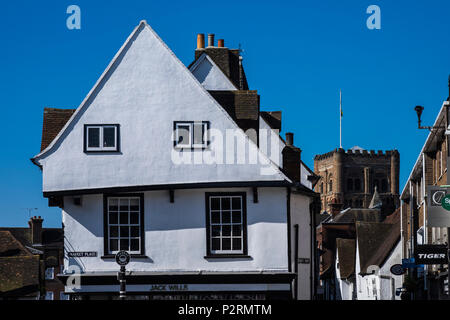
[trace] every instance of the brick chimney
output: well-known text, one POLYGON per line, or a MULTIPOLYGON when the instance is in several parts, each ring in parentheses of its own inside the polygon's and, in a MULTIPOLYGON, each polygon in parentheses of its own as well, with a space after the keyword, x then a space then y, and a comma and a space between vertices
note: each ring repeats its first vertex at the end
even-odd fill
POLYGON ((300 182, 301 178, 301 149, 294 146, 294 133, 286 133, 286 145, 282 152, 283 162, 283 170, 286 175, 295 182, 300 182))
POLYGON ((28 223, 31 229, 31 237, 32 245, 41 245, 42 243, 42 228, 43 220, 40 215, 39 217, 33 216, 29 221, 28 223))
POLYGON ((334 217, 341 212, 343 205, 337 198, 333 198, 330 204, 329 204, 332 217, 334 217))

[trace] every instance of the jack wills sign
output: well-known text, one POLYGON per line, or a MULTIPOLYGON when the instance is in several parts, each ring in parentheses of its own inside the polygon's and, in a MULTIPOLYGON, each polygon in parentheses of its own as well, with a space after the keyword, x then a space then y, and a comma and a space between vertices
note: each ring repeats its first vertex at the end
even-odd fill
POLYGON ((415 260, 416 264, 425 264, 429 265, 434 264, 448 264, 448 249, 446 245, 418 245, 416 249, 415 256, 415 260))

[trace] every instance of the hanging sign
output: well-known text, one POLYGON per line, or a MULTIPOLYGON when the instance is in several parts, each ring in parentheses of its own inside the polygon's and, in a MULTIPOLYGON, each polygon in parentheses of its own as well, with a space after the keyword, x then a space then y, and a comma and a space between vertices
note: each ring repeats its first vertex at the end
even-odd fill
POLYGON ((436 264, 448 264, 448 247, 445 245, 417 245, 415 252, 415 260, 417 264, 425 264, 429 265, 436 264))
POLYGON ((427 186, 427 191, 428 195, 427 200, 427 215, 426 213, 427 225, 429 227, 450 227, 450 194, 447 194, 447 188, 436 186, 427 186))

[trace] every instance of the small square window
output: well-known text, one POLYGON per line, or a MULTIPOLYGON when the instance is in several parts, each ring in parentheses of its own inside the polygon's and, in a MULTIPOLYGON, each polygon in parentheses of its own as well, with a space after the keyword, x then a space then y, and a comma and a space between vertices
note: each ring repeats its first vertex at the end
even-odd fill
POLYGON ((174 147, 181 149, 190 149, 203 148, 207 147, 209 140, 208 136, 209 122, 201 121, 186 121, 184 122, 174 122, 174 147))
POLYGON ((115 152, 119 151, 119 125, 116 124, 112 125, 85 125, 85 143, 84 152, 115 152))

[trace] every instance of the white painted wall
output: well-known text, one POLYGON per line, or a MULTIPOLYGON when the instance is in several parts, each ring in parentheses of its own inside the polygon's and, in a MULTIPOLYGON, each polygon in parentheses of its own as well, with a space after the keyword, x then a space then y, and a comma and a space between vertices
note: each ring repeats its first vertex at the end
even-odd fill
POLYGON ((359 249, 357 245, 356 263, 357 285, 357 300, 399 300, 400 296, 395 296, 395 289, 402 287, 402 276, 395 276, 391 274, 390 267, 394 264, 401 264, 401 243, 399 242, 394 249, 386 261, 380 269, 378 275, 369 275, 363 276, 359 275, 360 271, 359 254, 359 249))
MULTIPOLYGON (((249 271, 270 270, 283 272, 288 270, 287 247, 287 225, 286 188, 258 188, 259 202, 254 204, 250 188, 234 188, 232 189, 199 189, 175 190, 175 202, 170 204, 168 191, 153 191, 145 192, 145 244, 147 259, 134 260, 127 266, 127 270, 134 271, 249 271), (232 259, 214 259, 206 260, 205 199, 205 193, 215 191, 246 191, 247 195, 248 253, 252 258, 232 259)), ((69 258, 65 255, 65 270, 71 265, 78 265, 85 272, 117 271, 117 265, 114 259, 101 259, 104 250, 103 239, 103 195, 84 195, 82 201, 82 206, 74 206, 71 197, 64 197, 63 221, 65 228, 65 251, 98 251, 98 258, 69 258)))
MULTIPOLYGON (((286 178, 273 164, 221 164, 177 164, 172 161, 172 154, 204 157, 212 155, 215 148, 219 146, 218 140, 212 139, 211 149, 201 152, 174 151, 172 135, 174 121, 211 121, 211 129, 218 129, 225 135, 225 129, 238 129, 237 126, 227 113, 209 94, 147 24, 141 24, 137 31, 104 78, 86 101, 73 116, 73 120, 54 143, 36 159, 43 167, 43 192, 95 188, 182 183, 230 181, 280 181, 286 178), (87 154, 83 152, 83 124, 120 124, 120 136, 121 152, 117 154, 87 154), (262 172, 261 167, 267 168, 262 172)), ((253 143, 249 142, 249 146, 245 151, 245 156, 248 160, 249 147, 264 159, 266 159, 253 143)), ((250 141, 243 131, 239 129, 237 135, 241 138, 250 141)), ((235 149, 228 150, 235 156, 235 149)))
MULTIPOLYGON (((195 63, 189 69, 196 78, 203 86, 206 90, 237 90, 237 89, 228 78, 207 54, 203 53, 195 63)), ((229 50, 224 48, 223 50, 229 50)))
POLYGON ((307 300, 311 299, 311 284, 310 280, 311 270, 311 266, 314 262, 311 253, 311 233, 309 204, 310 204, 312 198, 299 194, 291 193, 290 212, 291 210, 291 255, 292 271, 295 271, 295 264, 297 263, 295 260, 295 230, 294 225, 299 224, 299 232, 298 255, 299 258, 306 258, 310 259, 310 264, 298 263, 298 272, 299 276, 298 281, 298 300, 307 300))

